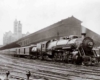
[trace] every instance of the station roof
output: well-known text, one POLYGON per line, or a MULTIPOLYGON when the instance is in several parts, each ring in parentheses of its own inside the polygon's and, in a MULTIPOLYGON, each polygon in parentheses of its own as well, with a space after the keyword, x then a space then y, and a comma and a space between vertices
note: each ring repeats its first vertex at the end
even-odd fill
POLYGON ((22 43, 26 41, 27 43, 29 40, 29 44, 33 44, 39 42, 47 40, 54 38, 61 37, 61 36, 65 36, 74 35, 72 34, 76 35, 80 35, 81 33, 81 21, 76 18, 72 16, 66 19, 64 19, 56 23, 54 23, 54 24, 42 29, 27 36, 22 38, 19 40, 18 39, 18 43, 22 43))

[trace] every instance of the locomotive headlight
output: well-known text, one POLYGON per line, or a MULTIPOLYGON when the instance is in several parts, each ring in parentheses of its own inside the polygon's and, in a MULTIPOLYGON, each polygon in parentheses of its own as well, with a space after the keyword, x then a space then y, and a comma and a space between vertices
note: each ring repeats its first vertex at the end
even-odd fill
POLYGON ((100 57, 99 53, 97 56, 98 57, 100 57))
POLYGON ((98 56, 96 57, 100 57, 100 55, 99 54, 95 54, 98 56))

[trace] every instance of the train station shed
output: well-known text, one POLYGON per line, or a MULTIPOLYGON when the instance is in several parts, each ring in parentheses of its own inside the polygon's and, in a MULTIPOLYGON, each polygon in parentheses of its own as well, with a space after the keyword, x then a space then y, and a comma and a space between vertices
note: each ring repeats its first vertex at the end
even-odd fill
POLYGON ((51 39, 60 37, 65 36, 74 35, 72 34, 76 35, 80 35, 81 33, 81 21, 76 18, 72 16, 68 18, 60 21, 43 29, 40 30, 25 37, 19 40, 18 39, 18 44, 22 46, 26 46, 32 44, 36 44, 34 43, 45 41, 51 39))

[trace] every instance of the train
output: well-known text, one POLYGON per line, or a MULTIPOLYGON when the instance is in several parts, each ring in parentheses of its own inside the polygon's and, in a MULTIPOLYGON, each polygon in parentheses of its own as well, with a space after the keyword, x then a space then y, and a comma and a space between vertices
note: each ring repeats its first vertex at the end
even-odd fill
POLYGON ((19 47, 5 50, 2 50, 7 52, 8 55, 8 53, 15 56, 19 56, 24 57, 22 56, 29 58, 44 60, 48 60, 49 59, 55 61, 59 61, 69 63, 81 65, 81 64, 84 65, 97 65, 99 61, 98 62, 98 57, 99 53, 98 55, 94 49, 93 51, 94 44, 95 44, 92 38, 85 36, 86 35, 80 36, 75 35, 71 35, 67 37, 66 36, 64 37, 52 39, 45 41, 30 45, 30 46, 23 47, 19 47))

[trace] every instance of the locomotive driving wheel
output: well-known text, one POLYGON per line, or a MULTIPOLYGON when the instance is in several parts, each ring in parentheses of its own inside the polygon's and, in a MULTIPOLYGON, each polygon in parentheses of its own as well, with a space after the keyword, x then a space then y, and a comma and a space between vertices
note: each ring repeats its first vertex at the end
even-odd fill
POLYGON ((81 57, 78 55, 75 56, 76 58, 75 62, 77 65, 81 65, 83 61, 82 57, 81 57))
POLYGON ((63 61, 67 63, 68 63, 68 61, 69 51, 64 51, 63 54, 63 61))
POLYGON ((56 52, 55 55, 56 61, 62 61, 63 59, 63 57, 62 52, 56 52))
POLYGON ((55 52, 54 55, 54 61, 57 61, 57 52, 55 52))
POLYGON ((62 61, 63 59, 63 53, 61 52, 59 52, 59 60, 62 61))
POLYGON ((61 52, 58 52, 58 61, 62 60, 61 59, 61 52))

